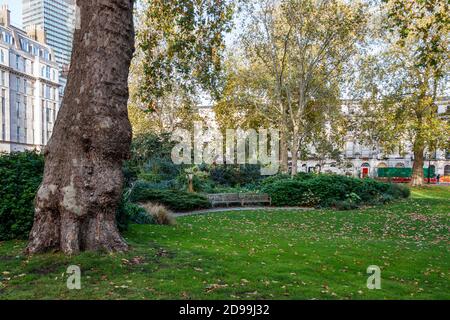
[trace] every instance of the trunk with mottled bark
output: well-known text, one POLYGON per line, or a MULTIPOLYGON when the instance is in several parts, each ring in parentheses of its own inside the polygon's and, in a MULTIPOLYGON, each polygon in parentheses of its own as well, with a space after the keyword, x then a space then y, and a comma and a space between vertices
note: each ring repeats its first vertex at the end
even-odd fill
POLYGON ((88 250, 122 251, 127 249, 127 245, 117 230, 115 219, 116 207, 121 198, 123 178, 122 171, 122 163, 129 155, 129 148, 131 141, 131 128, 127 113, 128 87, 127 82, 128 72, 134 49, 133 0, 77 0, 81 15, 81 28, 75 31, 72 60, 64 100, 58 116, 52 138, 45 150, 45 169, 43 182, 37 194, 35 202, 35 218, 27 250, 31 254, 54 250, 70 254, 88 250))
POLYGON ((291 150, 292 160, 292 167, 291 174, 293 178, 298 172, 298 160, 299 144, 299 140, 298 135, 295 131, 292 138, 292 146, 291 150))
POLYGON ((411 186, 422 186, 424 183, 424 174, 423 170, 424 164, 424 148, 422 144, 416 143, 414 146, 414 161, 413 165, 411 182, 411 186))
POLYGON ((280 131, 280 167, 281 173, 287 173, 288 171, 288 154, 287 139, 286 135, 285 130, 283 127, 280 131))

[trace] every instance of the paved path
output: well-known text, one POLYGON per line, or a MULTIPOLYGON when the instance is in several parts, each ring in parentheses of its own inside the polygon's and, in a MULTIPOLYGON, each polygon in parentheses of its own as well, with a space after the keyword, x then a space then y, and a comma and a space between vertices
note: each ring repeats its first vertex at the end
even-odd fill
POLYGON ((189 212, 174 213, 175 218, 176 217, 194 215, 220 212, 247 211, 261 210, 270 211, 277 210, 275 211, 284 210, 300 210, 305 211, 314 210, 313 208, 297 207, 221 207, 219 208, 215 208, 195 211, 189 212))

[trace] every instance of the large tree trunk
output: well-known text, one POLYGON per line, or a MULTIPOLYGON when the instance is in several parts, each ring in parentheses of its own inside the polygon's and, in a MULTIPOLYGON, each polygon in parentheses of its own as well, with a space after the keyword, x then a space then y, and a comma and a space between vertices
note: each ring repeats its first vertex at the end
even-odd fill
POLYGON ((411 186, 422 186, 424 182, 424 175, 423 171, 424 163, 424 148, 422 144, 416 142, 414 146, 414 160, 412 172, 411 186))
POLYGON ((45 169, 43 182, 37 194, 35 202, 35 218, 27 250, 30 254, 53 250, 71 254, 86 250, 122 251, 127 249, 127 245, 117 230, 115 219, 116 207, 121 198, 123 178, 122 171, 123 160, 129 156, 129 148, 131 141, 131 128, 127 113, 128 88, 127 84, 128 72, 134 49, 133 0, 77 0, 81 15, 81 29, 76 30, 74 37, 74 48, 65 97, 56 122, 53 135, 45 151, 45 169))

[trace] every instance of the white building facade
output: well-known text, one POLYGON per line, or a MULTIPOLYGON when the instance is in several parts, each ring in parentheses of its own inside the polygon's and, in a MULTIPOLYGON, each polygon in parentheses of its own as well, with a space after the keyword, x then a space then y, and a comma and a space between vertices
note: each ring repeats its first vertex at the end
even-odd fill
POLYGON ((50 138, 60 105, 59 85, 59 68, 52 49, 45 42, 45 34, 40 27, 27 28, 27 32, 10 25, 10 13, 7 6, 1 6, 0 11, 0 93, 1 97, 0 120, 0 152, 12 152, 28 150, 41 150, 50 138))
MULTIPOLYGON (((378 168, 412 168, 414 157, 411 147, 407 148, 404 152, 395 154, 384 154, 380 148, 375 146, 362 145, 349 133, 345 140, 345 145, 343 150, 341 150, 341 161, 337 161, 332 159, 317 159, 312 157, 305 161, 299 161, 299 170, 305 172, 315 172, 344 174, 351 176, 362 177, 366 176, 371 177, 377 177, 378 168)), ((450 150, 436 150, 431 153, 425 152, 425 159, 424 168, 433 167, 436 175, 445 176, 450 178, 450 150)), ((439 116, 450 120, 450 97, 441 97, 436 101, 439 116)), ((349 110, 343 110, 345 114, 349 110)))

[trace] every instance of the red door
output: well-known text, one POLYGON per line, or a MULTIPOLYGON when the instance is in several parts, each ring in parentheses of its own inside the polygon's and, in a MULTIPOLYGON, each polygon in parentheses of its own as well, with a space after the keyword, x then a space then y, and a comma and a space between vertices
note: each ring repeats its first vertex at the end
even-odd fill
POLYGON ((369 168, 362 168, 362 177, 364 178, 368 176, 369 174, 369 168))

